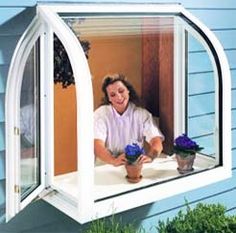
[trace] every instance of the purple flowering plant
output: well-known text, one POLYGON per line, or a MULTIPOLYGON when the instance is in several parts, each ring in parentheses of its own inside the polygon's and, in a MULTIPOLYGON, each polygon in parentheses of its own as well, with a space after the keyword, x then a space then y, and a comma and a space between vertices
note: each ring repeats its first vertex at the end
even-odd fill
POLYGON ((128 144, 125 148, 124 150, 125 154, 128 164, 135 164, 135 163, 139 157, 143 154, 144 154, 144 149, 141 147, 136 143, 131 143, 133 144, 128 144))
POLYGON ((194 155, 195 154, 203 149, 203 147, 200 147, 196 142, 189 138, 186 134, 183 134, 179 136, 174 140, 174 153, 178 154, 183 157, 186 157, 190 155, 194 155))

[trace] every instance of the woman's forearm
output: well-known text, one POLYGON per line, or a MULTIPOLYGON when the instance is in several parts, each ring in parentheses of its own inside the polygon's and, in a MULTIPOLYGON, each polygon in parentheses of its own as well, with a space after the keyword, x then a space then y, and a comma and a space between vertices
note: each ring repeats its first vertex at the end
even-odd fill
POLYGON ((115 158, 112 155, 107 149, 105 146, 105 144, 102 140, 96 139, 94 141, 94 148, 95 156, 102 160, 104 162, 110 164, 114 164, 114 162, 115 158))
POLYGON ((147 155, 153 159, 160 155, 163 149, 162 140, 162 138, 160 137, 155 137, 152 139, 151 140, 149 144, 149 150, 147 154, 147 155))
POLYGON ((102 140, 96 139, 94 141, 94 148, 95 156, 102 160, 103 162, 114 165, 114 166, 118 166, 123 165, 125 164, 127 160, 126 160, 124 152, 116 157, 113 156, 109 150, 105 147, 105 143, 102 140))

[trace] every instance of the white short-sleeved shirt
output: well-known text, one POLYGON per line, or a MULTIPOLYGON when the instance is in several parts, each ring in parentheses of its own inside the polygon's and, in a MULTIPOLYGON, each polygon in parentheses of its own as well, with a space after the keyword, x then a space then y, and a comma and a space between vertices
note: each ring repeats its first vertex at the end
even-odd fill
POLYGON ((134 104, 130 102, 128 107, 125 112, 121 115, 110 105, 104 105, 95 110, 94 115, 94 138, 99 139, 105 142, 105 146, 111 151, 113 155, 117 155, 124 152, 124 149, 127 144, 137 143, 142 146, 145 139, 148 143, 154 137, 158 136, 165 140, 163 135, 158 128, 158 127, 151 114, 145 109, 138 107, 134 104))

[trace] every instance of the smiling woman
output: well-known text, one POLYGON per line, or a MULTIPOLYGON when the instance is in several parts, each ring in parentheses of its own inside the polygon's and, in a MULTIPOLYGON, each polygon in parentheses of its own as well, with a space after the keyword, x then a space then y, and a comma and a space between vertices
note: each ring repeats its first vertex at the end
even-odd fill
POLYGON ((102 89, 104 94, 103 105, 94 112, 94 121, 95 155, 103 161, 113 165, 118 166, 126 164, 126 160, 124 152, 124 148, 128 144, 137 142, 143 146, 145 141, 148 143, 149 147, 147 154, 143 154, 140 158, 140 162, 150 162, 163 151, 162 142, 164 138, 162 134, 153 120, 151 114, 146 110, 137 106, 139 99, 132 85, 127 81, 123 75, 115 74, 117 75, 113 75, 106 76, 103 82, 102 89), (132 131, 129 130, 131 126, 132 131))

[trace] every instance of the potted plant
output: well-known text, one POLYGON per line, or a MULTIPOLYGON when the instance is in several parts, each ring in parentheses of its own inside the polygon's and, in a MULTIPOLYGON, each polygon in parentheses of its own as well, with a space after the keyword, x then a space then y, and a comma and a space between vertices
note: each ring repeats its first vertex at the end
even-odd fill
POLYGON ((132 183, 136 183, 140 181, 142 178, 141 172, 142 168, 142 163, 139 163, 139 160, 138 160, 141 155, 144 154, 144 149, 140 147, 137 143, 132 143, 134 144, 128 145, 124 149, 127 162, 125 166, 127 172, 127 176, 126 177, 128 181, 132 183))
POLYGON ((178 166, 177 170, 178 170, 180 174, 183 174, 193 171, 193 166, 194 160, 196 156, 196 153, 202 150, 203 148, 204 147, 200 147, 196 142, 189 138, 186 134, 182 134, 174 140, 174 147, 173 152, 175 153, 178 166))

